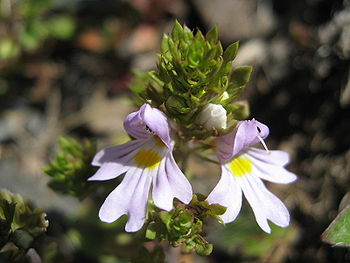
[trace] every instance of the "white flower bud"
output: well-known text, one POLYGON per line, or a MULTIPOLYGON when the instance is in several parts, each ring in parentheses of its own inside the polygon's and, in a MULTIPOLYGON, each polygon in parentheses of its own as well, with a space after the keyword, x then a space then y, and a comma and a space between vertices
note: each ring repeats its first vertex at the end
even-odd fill
POLYGON ((226 111, 222 105, 214 104, 207 104, 200 113, 197 118, 197 122, 202 125, 208 130, 212 130, 213 128, 220 129, 226 129, 227 125, 227 120, 226 111))

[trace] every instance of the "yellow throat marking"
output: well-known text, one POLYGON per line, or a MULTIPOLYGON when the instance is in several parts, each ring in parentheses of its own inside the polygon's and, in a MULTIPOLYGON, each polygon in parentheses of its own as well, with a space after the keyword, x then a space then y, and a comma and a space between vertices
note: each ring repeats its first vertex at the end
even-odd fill
POLYGON ((148 149, 144 150, 142 150, 137 153, 134 157, 134 160, 138 168, 149 168, 147 169, 152 170, 155 168, 159 165, 162 158, 158 153, 152 150, 148 149))
POLYGON ((228 165, 229 168, 234 176, 239 177, 249 174, 252 172, 252 167, 253 167, 251 162, 248 158, 244 157, 237 157, 239 158, 234 158, 228 165))

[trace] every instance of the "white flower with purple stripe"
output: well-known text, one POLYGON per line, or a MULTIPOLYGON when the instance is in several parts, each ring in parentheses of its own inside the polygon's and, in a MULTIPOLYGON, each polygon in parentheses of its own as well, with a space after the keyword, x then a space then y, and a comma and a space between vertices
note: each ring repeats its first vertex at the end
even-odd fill
POLYGON ((221 163, 222 174, 219 182, 206 199, 211 204, 218 204, 227 207, 226 213, 220 216, 224 223, 228 223, 234 221, 240 211, 242 204, 242 191, 253 210, 257 223, 266 232, 270 234, 271 230, 267 220, 268 220, 281 227, 288 227, 290 219, 288 210, 282 202, 266 188, 261 179, 276 183, 287 184, 296 180, 296 175, 287 171, 284 167, 289 163, 289 156, 286 152, 280 151, 269 151, 266 146, 263 140, 269 135, 269 130, 267 126, 253 119, 248 121, 240 121, 234 131, 217 139, 217 156, 221 163), (258 149, 250 146, 260 142, 264 145, 265 150, 258 149))
POLYGON ((89 179, 99 181, 113 179, 124 173, 125 173, 123 180, 107 197, 99 211, 99 216, 102 221, 110 223, 114 221, 124 214, 128 215, 128 220, 124 230, 131 232, 138 231, 143 225, 145 220, 147 203, 151 184, 152 184, 152 198, 156 206, 169 212, 173 207, 173 199, 176 198, 187 204, 192 200, 192 189, 190 184, 175 162, 172 152, 174 143, 170 136, 170 128, 166 117, 160 110, 153 108, 148 104, 144 104, 139 110, 128 115, 124 122, 124 129, 136 139, 121 145, 109 147, 98 152, 93 159, 92 165, 100 166, 99 170, 89 179))

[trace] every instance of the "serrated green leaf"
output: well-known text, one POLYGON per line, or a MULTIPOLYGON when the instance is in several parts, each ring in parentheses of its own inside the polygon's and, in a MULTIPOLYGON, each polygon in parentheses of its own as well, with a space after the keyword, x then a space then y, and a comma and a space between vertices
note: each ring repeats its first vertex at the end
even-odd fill
POLYGON ((237 41, 228 46, 224 52, 223 57, 225 61, 230 61, 234 60, 235 56, 236 57, 239 45, 239 42, 237 41))
POLYGON ((180 23, 176 20, 174 26, 172 30, 171 35, 174 40, 177 40, 182 39, 183 35, 184 35, 183 30, 183 29, 180 23))
POLYGON ((322 235, 323 242, 324 241, 330 243, 337 246, 344 246, 349 247, 350 245, 350 205, 348 205, 348 206, 344 208, 332 222, 322 235))
POLYGON ((235 68, 232 73, 230 80, 232 83, 230 87, 230 88, 234 88, 243 86, 249 81, 251 73, 253 68, 250 66, 242 66, 235 68))
POLYGON ((218 39, 218 29, 216 25, 215 27, 214 27, 208 31, 206 35, 206 39, 210 42, 215 43, 218 39))
POLYGON ((164 33, 162 38, 160 47, 161 53, 167 53, 169 50, 169 39, 168 35, 165 34, 164 33))
POLYGON ((193 32, 185 25, 183 27, 184 35, 184 39, 182 39, 186 42, 184 43, 188 43, 192 41, 193 36, 193 32))

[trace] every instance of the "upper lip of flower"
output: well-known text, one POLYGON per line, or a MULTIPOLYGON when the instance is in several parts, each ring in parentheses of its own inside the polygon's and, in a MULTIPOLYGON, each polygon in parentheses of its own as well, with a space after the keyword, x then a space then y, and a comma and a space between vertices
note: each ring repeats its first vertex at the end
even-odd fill
MULTIPOLYGON (((268 136, 269 132, 269 128, 264 124, 253 119, 239 122, 236 128, 230 133, 220 137, 216 138, 216 143, 217 157, 222 163, 227 162, 239 153, 250 146, 260 142, 268 136)), ((267 149, 266 145, 263 143, 264 147, 267 149)))
POLYGON ((137 139, 144 139, 152 135, 157 135, 164 143, 168 148, 171 148, 171 144, 170 129, 167 118, 162 112, 157 109, 153 108, 148 104, 143 104, 138 111, 132 113, 127 116, 124 121, 124 127, 127 132, 133 137, 137 139))

